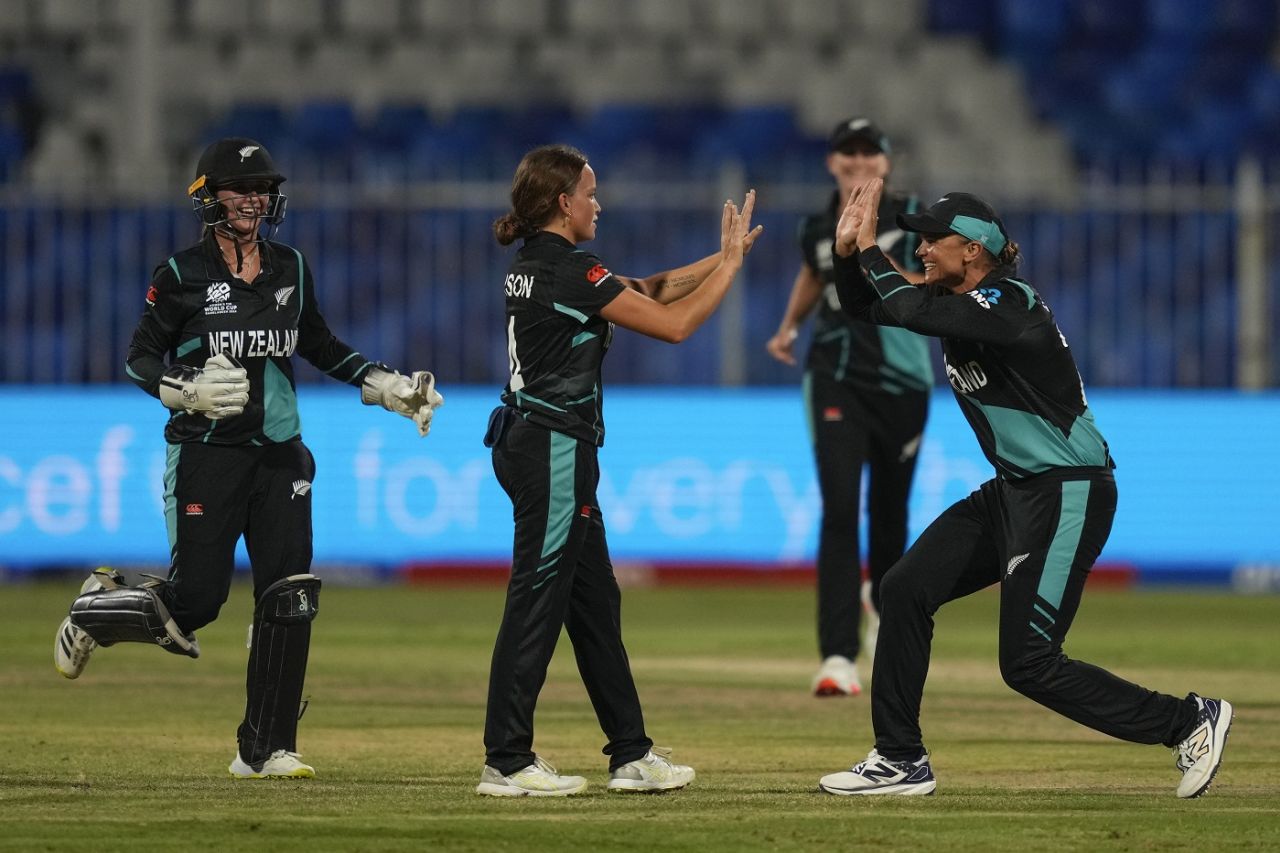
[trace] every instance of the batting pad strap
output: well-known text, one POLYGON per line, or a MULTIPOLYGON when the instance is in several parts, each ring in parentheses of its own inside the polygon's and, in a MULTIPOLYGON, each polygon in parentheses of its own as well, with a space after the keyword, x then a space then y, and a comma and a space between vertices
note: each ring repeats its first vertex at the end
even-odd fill
POLYGON ((145 587, 93 591, 80 596, 73 602, 70 611, 70 619, 75 626, 83 630, 99 644, 105 647, 120 642, 155 643, 170 652, 195 658, 199 656, 199 648, 194 637, 182 633, 153 589, 145 587))
POLYGON ((287 624, 313 621, 318 610, 318 602, 321 580, 313 574, 299 574, 289 576, 270 585, 262 594, 255 607, 255 621, 265 621, 280 624, 287 624))

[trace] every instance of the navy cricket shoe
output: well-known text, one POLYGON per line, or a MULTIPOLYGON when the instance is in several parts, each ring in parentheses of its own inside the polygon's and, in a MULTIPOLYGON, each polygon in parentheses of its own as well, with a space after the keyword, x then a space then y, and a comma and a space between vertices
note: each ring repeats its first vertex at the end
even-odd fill
POLYGON ((935 792, 936 782, 927 753, 915 761, 897 762, 884 759, 874 748, 865 759, 850 770, 821 777, 819 785, 824 792, 839 795, 875 795, 886 794, 909 795, 931 795, 935 792))
POLYGON ((1189 736, 1173 748, 1177 768, 1184 773, 1177 789, 1177 796, 1181 798, 1195 798, 1204 794, 1208 789, 1221 764, 1225 744, 1234 713, 1232 705, 1226 700, 1205 698, 1192 694, 1199 707, 1196 725, 1189 736))

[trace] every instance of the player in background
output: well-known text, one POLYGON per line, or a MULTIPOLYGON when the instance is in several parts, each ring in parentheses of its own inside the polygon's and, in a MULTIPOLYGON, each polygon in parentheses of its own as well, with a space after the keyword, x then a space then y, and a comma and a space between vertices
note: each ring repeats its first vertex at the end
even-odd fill
POLYGON ((1173 747, 1182 777, 1176 794, 1187 799, 1205 793, 1220 764, 1234 709, 1228 701, 1189 694, 1184 698, 1154 692, 1064 654, 1063 646, 1092 567, 1109 536, 1118 496, 1108 447, 1087 404, 1081 379, 1066 339, 1040 294, 1015 274, 1019 253, 992 207, 973 195, 951 192, 921 214, 898 216, 898 226, 921 235, 924 286, 911 285, 875 243, 882 182, 874 178, 852 196, 836 228, 836 281, 845 310, 878 323, 898 325, 941 338, 948 380, 996 476, 937 518, 885 577, 882 590, 882 641, 873 669, 872 716, 876 745, 864 761, 819 780, 823 791, 841 795, 933 793, 936 784, 919 725, 920 704, 929 663, 934 613, 947 602, 1000 583, 999 662, 1004 681, 1019 693, 1087 727, 1122 740, 1173 747))
MULTIPOLYGON (((838 185, 824 210, 800 220, 799 241, 803 259, 777 332, 766 344, 768 353, 785 364, 796 365, 794 346, 801 325, 816 308, 815 326, 805 366, 803 392, 823 506, 817 552, 818 642, 822 661, 810 687, 817 696, 859 695, 862 688, 855 662, 861 648, 873 656, 877 634, 880 581, 905 550, 908 530, 908 502, 933 382, 927 339, 902 328, 873 325, 842 312, 835 286, 832 249, 836 222, 855 186, 871 178, 887 178, 891 167, 887 135, 865 118, 850 118, 837 125, 829 136, 826 166, 838 185), (868 466, 868 582, 863 585, 859 535, 862 470, 868 466), (863 607, 867 610, 866 643, 861 644, 863 607)), ((916 235, 894 225, 897 213, 914 213, 919 206, 916 197, 884 193, 880 212, 884 225, 876 235, 878 244, 910 281, 920 280, 916 235)))
POLYGON ((167 579, 129 587, 117 572, 100 568, 89 577, 55 637, 55 666, 66 678, 78 678, 95 648, 125 641, 155 643, 170 652, 198 657, 194 632, 216 618, 229 593, 236 543, 243 535, 253 571, 255 608, 250 636, 246 709, 230 774, 238 778, 311 777, 315 771, 297 755, 296 736, 312 623, 317 613, 320 579, 311 574, 313 456, 301 439, 291 356, 296 352, 331 377, 360 388, 361 399, 411 418, 425 437, 435 408, 444 402, 424 370, 407 377, 364 357, 332 334, 319 309, 311 272, 299 250, 270 239, 285 213, 284 180, 264 147, 249 138, 226 138, 213 143, 201 155, 189 194, 204 231, 199 242, 174 254, 156 268, 124 367, 128 377, 169 409, 163 498, 172 565, 167 579))
POLYGON ((565 145, 550 145, 526 153, 511 184, 512 209, 494 223, 495 236, 502 246, 523 239, 505 279, 507 348, 511 375, 485 436, 497 479, 512 501, 515 526, 512 571, 492 661, 484 738, 487 756, 476 793, 495 796, 566 796, 584 790, 586 778, 561 775, 533 751, 535 705, 561 629, 567 629, 580 673, 607 741, 611 791, 656 791, 682 788, 694 779, 694 769, 671 762, 669 751, 655 748, 645 729, 641 707, 621 636, 620 594, 609 556, 603 519, 597 500, 598 449, 603 443, 601 365, 616 325, 671 343, 682 342, 710 317, 728 291, 761 227, 750 228, 755 192, 748 193, 741 211, 729 201, 722 210, 720 251, 692 264, 642 279, 625 278, 610 271, 596 255, 577 247, 595 238, 599 206, 596 176, 582 152, 565 145))

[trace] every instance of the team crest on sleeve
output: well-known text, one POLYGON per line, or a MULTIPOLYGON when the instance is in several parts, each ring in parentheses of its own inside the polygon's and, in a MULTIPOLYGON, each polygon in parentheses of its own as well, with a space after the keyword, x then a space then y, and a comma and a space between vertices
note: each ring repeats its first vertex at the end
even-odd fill
POLYGON ((155 306, 158 296, 158 290, 155 284, 151 284, 148 288, 145 299, 147 306, 155 306))
POLYGON ((601 264, 598 263, 586 271, 586 280, 594 286, 597 286, 611 276, 611 272, 601 264))

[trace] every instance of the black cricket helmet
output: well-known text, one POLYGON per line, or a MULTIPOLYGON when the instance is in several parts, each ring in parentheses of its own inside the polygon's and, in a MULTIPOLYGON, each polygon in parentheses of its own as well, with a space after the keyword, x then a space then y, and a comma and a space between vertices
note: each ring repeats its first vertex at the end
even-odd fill
POLYGON ((242 185, 265 184, 268 204, 260 219, 273 231, 284 219, 287 199, 280 191, 280 185, 287 179, 278 172, 272 159, 265 147, 255 140, 244 137, 231 137, 218 140, 207 147, 198 160, 195 179, 187 190, 195 213, 204 225, 214 227, 227 224, 232 215, 226 204, 219 201, 216 194, 219 189, 234 189, 242 185))

